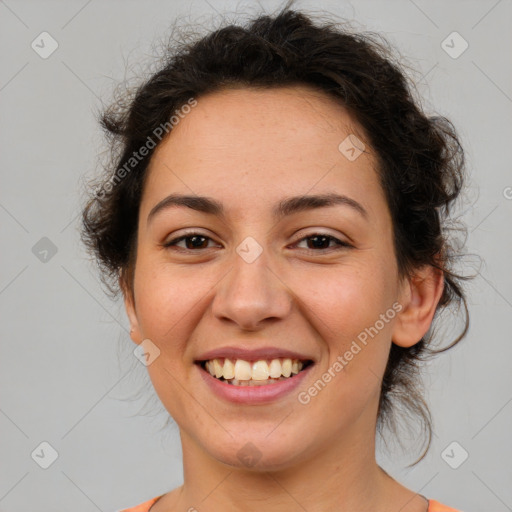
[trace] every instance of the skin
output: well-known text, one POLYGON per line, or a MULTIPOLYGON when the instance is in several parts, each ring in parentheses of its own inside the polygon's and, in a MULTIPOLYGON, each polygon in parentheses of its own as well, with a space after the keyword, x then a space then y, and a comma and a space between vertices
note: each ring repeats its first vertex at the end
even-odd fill
POLYGON ((352 132, 365 141, 364 133, 342 106, 324 94, 302 85, 268 90, 241 88, 206 94, 160 145, 153 155, 141 202, 133 289, 120 277, 135 344, 149 338, 162 352, 147 369, 158 396, 179 427, 183 451, 184 484, 157 501, 150 512, 182 510, 237 510, 378 511, 425 512, 426 500, 385 474, 375 461, 376 417, 382 379, 392 341, 405 348, 414 345, 428 330, 443 289, 443 275, 431 267, 420 268, 412 279, 399 278, 392 238, 392 222, 369 144, 357 159, 349 162, 337 147, 352 132), (222 346, 259 347, 268 345, 295 349, 317 361, 299 390, 266 405, 231 404, 215 396, 200 378, 194 360, 200 353, 222 346), (397 301, 403 308, 306 406, 297 401, 297 392, 306 390, 343 354, 362 331, 375 323, 397 301), (299 212, 276 221, 271 215, 272 207, 285 197, 333 192, 351 197, 365 207, 367 218, 348 206, 338 205, 299 212), (183 207, 173 207, 159 212, 147 223, 150 209, 171 193, 209 196, 224 204, 225 219, 183 207), (261 245, 262 254, 251 264, 240 257, 235 248, 249 235, 261 245), (208 237, 197 250, 185 241, 166 249, 162 244, 183 234, 186 227, 208 237), (250 440, 262 455, 256 467, 246 468, 236 454, 250 440), (340 248, 333 242, 316 248, 310 239, 319 230, 353 246, 340 248))

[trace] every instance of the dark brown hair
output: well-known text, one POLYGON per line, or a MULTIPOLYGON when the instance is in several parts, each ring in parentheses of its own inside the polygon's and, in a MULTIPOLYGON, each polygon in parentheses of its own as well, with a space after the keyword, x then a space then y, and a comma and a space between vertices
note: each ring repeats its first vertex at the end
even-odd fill
POLYGON ((123 97, 104 112, 101 119, 114 152, 101 183, 84 208, 82 237, 85 244, 95 255, 105 283, 114 294, 118 290, 118 278, 122 271, 126 291, 132 293, 132 281, 135 262, 138 213, 147 169, 154 147, 112 186, 112 179, 120 168, 126 169, 130 158, 191 99, 232 86, 273 88, 290 85, 307 85, 323 92, 345 106, 364 131, 366 145, 372 148, 377 160, 380 181, 386 196, 393 223, 395 250, 400 277, 410 277, 420 266, 431 265, 444 273, 445 287, 436 312, 451 305, 465 312, 463 331, 452 343, 441 349, 433 349, 433 330, 409 349, 393 344, 383 379, 378 415, 378 431, 385 424, 397 432, 392 405, 400 405, 417 416, 427 436, 426 448, 418 461, 427 453, 432 436, 431 416, 418 386, 420 364, 423 360, 456 344, 467 333, 469 318, 461 281, 469 278, 454 274, 453 267, 462 247, 454 248, 447 230, 453 204, 462 190, 464 175, 464 153, 453 125, 445 117, 425 114, 413 96, 414 87, 394 57, 388 43, 379 35, 368 32, 354 32, 337 23, 316 24, 310 16, 290 9, 291 1, 276 15, 261 15, 244 25, 227 25, 191 42, 169 48, 160 69, 135 90, 133 97, 123 97))

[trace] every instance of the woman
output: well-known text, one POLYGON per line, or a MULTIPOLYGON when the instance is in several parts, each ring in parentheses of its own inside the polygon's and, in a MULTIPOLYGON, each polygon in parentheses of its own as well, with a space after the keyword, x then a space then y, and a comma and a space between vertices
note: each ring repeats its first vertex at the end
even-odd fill
POLYGON ((434 352, 430 327, 437 312, 453 304, 466 306, 459 277, 450 270, 454 255, 442 226, 463 186, 463 153, 452 125, 444 118, 426 116, 413 100, 408 83, 386 47, 370 37, 326 25, 320 26, 288 5, 277 15, 259 17, 245 27, 229 25, 172 52, 164 66, 139 88, 132 101, 118 104, 104 114, 103 123, 118 151, 107 176, 84 209, 84 241, 96 255, 107 283, 116 282, 123 294, 132 336, 160 399, 179 427, 183 451, 184 485, 127 511, 158 512, 208 510, 438 512, 455 510, 407 489, 384 471, 375 461, 375 434, 385 425, 392 426, 395 401, 417 414, 425 429, 427 449, 430 439, 429 412, 415 386, 420 361, 434 352))

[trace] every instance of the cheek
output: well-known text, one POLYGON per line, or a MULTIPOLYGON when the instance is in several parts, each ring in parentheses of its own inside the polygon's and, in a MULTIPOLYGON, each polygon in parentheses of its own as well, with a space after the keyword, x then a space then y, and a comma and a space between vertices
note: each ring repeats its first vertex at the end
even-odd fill
POLYGON ((294 278, 296 283, 290 285, 304 306, 304 314, 321 329, 324 339, 343 341, 355 337, 367 327, 374 324, 381 314, 391 307, 393 300, 385 270, 376 265, 366 266, 354 263, 329 268, 323 267, 312 268, 299 273, 294 278))
POLYGON ((156 393, 171 416, 181 421, 189 421, 197 425, 202 422, 200 413, 196 409, 188 407, 189 394, 182 392, 188 378, 186 366, 188 341, 204 313, 204 305, 208 299, 207 293, 211 286, 201 273, 197 271, 194 273, 174 268, 170 265, 148 258, 140 257, 135 276, 135 293, 137 308, 137 315, 142 336, 154 342, 160 350, 159 357, 146 368, 156 393))
POLYGON ((357 395, 363 403, 372 395, 380 391, 380 379, 383 374, 388 358, 391 341, 391 333, 396 313, 392 306, 395 299, 393 294, 392 269, 378 262, 371 265, 353 264, 301 273, 300 282, 294 289, 301 289, 300 300, 304 305, 304 313, 317 332, 327 359, 321 362, 322 372, 330 370, 336 374, 335 381, 341 385, 328 386, 330 399, 349 404, 357 395))
POLYGON ((178 272, 169 265, 158 262, 145 261, 142 257, 135 273, 135 294, 137 306, 137 316, 144 336, 153 340, 160 346, 178 352, 181 348, 182 333, 188 330, 190 326, 198 321, 198 314, 201 308, 201 301, 205 299, 205 294, 209 288, 208 283, 200 271, 193 272, 178 272))

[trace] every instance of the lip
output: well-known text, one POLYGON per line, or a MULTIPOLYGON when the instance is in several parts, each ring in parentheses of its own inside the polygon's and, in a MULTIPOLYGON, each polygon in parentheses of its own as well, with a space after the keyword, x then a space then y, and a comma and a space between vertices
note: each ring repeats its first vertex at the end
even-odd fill
POLYGON ((252 405, 270 403, 290 393, 297 388, 315 364, 311 364, 297 374, 282 381, 272 383, 258 386, 238 386, 229 384, 214 377, 199 364, 195 364, 203 380, 216 395, 225 400, 235 403, 252 405))
POLYGON ((201 362, 218 358, 240 359, 248 361, 267 360, 282 358, 298 359, 304 361, 308 360, 314 362, 315 362, 314 358, 294 351, 273 347, 264 347, 253 349, 246 349, 238 347, 220 347, 204 353, 196 358, 195 362, 201 362))

